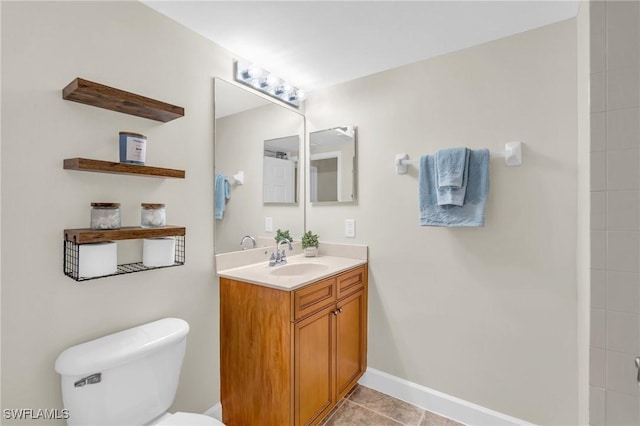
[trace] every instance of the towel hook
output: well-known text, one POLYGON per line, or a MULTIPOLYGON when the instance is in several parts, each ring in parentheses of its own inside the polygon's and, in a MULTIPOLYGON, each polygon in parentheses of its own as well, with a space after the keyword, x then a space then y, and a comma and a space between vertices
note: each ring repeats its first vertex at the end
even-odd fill
POLYGON ((234 180, 235 180, 238 185, 243 185, 244 183, 245 176, 244 175, 244 171, 238 171, 237 173, 233 175, 234 180))

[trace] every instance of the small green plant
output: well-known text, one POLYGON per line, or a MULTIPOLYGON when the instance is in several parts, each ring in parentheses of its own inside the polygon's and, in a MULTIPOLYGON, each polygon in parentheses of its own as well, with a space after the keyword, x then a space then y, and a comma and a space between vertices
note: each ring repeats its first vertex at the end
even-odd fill
POLYGON ((311 231, 307 231, 307 232, 303 234, 301 243, 303 249, 310 247, 313 247, 318 248, 319 243, 318 239, 318 235, 312 233, 311 231))
POLYGON ((276 243, 279 243, 281 240, 286 239, 289 241, 292 241, 292 239, 290 235, 289 230, 286 230, 282 231, 281 229, 277 229, 276 235, 275 237, 276 243))

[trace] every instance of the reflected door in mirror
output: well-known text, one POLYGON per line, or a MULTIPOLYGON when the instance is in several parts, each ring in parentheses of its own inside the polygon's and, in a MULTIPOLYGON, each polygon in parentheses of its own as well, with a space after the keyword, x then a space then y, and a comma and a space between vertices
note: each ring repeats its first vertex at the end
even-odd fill
POLYGON ((263 201, 265 204, 272 203, 297 203, 298 162, 300 139, 299 135, 294 135, 264 141, 263 162, 263 201))
POLYGON ((310 133, 309 143, 310 147, 309 164, 309 198, 312 203, 327 202, 351 202, 355 200, 356 147, 355 130, 354 126, 343 126, 335 128, 310 133))
POLYGON ((264 171, 263 178, 263 189, 264 203, 295 203, 295 163, 291 160, 268 157, 264 157, 263 164, 264 171))

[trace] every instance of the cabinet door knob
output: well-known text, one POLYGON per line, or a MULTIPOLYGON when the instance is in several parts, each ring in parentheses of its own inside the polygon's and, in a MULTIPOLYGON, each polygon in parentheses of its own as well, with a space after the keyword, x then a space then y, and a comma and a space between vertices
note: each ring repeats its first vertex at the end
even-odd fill
POLYGON ((331 312, 334 314, 332 315, 337 316, 339 312, 338 310, 335 310, 331 312))
POLYGON ((343 312, 343 308, 341 307, 338 308, 338 313, 342 313, 343 312))

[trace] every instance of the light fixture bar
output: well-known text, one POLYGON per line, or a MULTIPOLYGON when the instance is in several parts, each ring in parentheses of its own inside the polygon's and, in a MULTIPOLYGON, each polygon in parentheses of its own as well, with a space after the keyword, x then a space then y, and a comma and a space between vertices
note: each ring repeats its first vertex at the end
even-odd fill
POLYGON ((256 90, 278 99, 299 109, 300 103, 306 96, 303 90, 297 88, 256 65, 236 60, 234 62, 234 79, 239 82, 251 87, 256 90))

